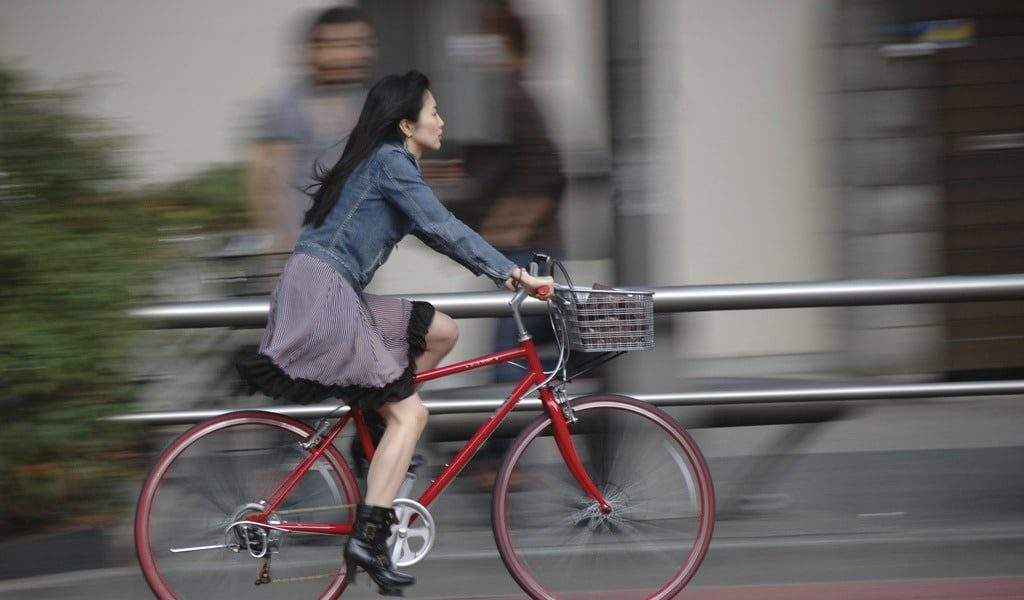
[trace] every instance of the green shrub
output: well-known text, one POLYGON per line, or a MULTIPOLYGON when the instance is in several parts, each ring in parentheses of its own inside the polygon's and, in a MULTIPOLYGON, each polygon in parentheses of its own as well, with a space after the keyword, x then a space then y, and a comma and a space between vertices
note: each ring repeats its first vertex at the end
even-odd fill
POLYGON ((0 64, 0 336, 0 534, 34 530, 45 524, 60 524, 107 516, 129 498, 118 491, 127 476, 139 477, 139 464, 131 459, 144 431, 102 422, 99 418, 128 410, 136 391, 129 382, 135 324, 125 316, 131 304, 144 301, 160 259, 155 246, 159 225, 190 224, 226 228, 237 218, 242 175, 238 166, 219 166, 186 182, 139 191, 126 168, 130 139, 113 134, 104 122, 75 113, 73 93, 31 90, 25 75, 0 64))

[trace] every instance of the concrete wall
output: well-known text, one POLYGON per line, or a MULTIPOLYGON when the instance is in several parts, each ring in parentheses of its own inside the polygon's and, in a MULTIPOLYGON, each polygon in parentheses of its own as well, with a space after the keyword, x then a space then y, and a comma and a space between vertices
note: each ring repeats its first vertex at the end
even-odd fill
MULTIPOLYGON (((664 282, 699 284, 831 279, 839 276, 837 202, 828 178, 829 124, 826 45, 831 34, 830 4, 813 0, 762 2, 754 0, 666 0, 650 3, 652 114, 662 132, 652 173, 666 225, 658 240, 664 282)), ((825 309, 707 313, 679 317, 678 353, 686 375, 805 373, 834 369, 835 352, 842 348, 834 312, 825 309)))

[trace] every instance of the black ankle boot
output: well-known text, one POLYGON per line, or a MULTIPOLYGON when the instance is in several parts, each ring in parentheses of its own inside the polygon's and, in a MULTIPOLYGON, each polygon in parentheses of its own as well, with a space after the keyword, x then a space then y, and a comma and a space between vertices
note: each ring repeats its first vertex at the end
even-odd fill
POLYGON ((394 519, 393 509, 358 504, 356 519, 353 531, 346 544, 344 554, 347 566, 347 573, 350 581, 354 581, 356 567, 363 568, 374 582, 379 586, 381 595, 402 596, 401 588, 415 583, 415 577, 396 571, 388 555, 387 542, 394 519))

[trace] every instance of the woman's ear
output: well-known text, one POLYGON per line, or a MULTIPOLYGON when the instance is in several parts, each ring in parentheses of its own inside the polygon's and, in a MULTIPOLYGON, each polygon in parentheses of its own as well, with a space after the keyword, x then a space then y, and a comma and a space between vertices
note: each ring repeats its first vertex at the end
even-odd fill
POLYGON ((402 119, 399 123, 399 128, 402 133, 405 137, 409 137, 413 135, 414 129, 414 124, 408 119, 402 119))

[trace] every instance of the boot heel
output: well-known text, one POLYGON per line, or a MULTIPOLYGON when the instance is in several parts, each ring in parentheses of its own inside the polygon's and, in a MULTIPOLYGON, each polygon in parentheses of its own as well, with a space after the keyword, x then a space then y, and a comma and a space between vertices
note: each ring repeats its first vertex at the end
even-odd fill
POLYGON ((403 589, 399 587, 388 587, 380 586, 379 589, 379 594, 383 596, 396 597, 403 597, 404 593, 403 589))
POLYGON ((346 577, 350 584, 355 584, 356 580, 356 572, 357 566, 351 561, 346 561, 346 577))

